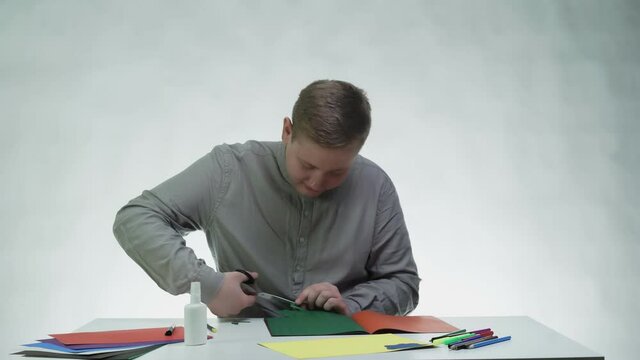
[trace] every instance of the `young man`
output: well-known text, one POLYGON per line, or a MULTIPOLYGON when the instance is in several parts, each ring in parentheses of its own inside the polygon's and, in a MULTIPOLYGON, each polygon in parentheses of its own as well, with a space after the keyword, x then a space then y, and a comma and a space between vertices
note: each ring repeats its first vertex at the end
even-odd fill
POLYGON ((324 80, 314 82, 301 91, 290 118, 283 119, 282 142, 256 142, 218 146, 184 171, 131 201, 117 213, 113 232, 128 255, 140 265, 160 287, 172 294, 188 293, 192 280, 201 282, 203 302, 218 316, 263 317, 274 313, 261 299, 243 292, 240 285, 248 280, 247 275, 234 270, 245 269, 254 279, 258 290, 293 300, 304 307, 348 314, 367 309, 390 314, 406 314, 417 306, 419 279, 398 197, 390 179, 378 166, 357 154, 368 136, 370 125, 370 105, 363 91, 347 82, 324 80), (204 230, 218 270, 214 270, 185 246, 184 234, 196 230, 204 230))

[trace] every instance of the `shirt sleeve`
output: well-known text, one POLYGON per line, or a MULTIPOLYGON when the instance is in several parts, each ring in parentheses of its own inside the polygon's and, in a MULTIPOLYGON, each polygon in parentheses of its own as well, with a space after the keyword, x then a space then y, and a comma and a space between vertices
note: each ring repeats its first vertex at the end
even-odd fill
POLYGON ((343 293, 342 295, 351 313, 363 310, 370 310, 393 315, 406 315, 416 307, 418 302, 420 280, 413 256, 409 237, 400 203, 393 183, 388 178, 381 189, 376 214, 373 243, 367 265, 370 280, 359 284, 343 293))
POLYGON ((175 295, 189 292, 191 282, 198 280, 201 284, 201 295, 203 303, 208 303, 214 297, 222 283, 223 275, 205 264, 204 260, 198 259, 192 249, 186 246, 186 242, 183 236, 192 231, 199 230, 207 227, 228 185, 229 164, 223 153, 214 149, 185 170, 149 191, 145 191, 138 197, 132 200, 117 213, 113 228, 114 235, 127 254, 164 290, 175 295))

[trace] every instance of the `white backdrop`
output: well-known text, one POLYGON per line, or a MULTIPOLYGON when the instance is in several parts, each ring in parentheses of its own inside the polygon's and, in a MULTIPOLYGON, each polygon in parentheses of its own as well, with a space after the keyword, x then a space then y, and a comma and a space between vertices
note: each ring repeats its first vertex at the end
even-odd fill
MULTIPOLYGON (((418 315, 528 315, 612 359, 631 359, 631 339, 639 321, 640 229, 640 130, 640 3, 633 1, 288 1, 174 1, 0 1, 0 194, 2 322, 1 354, 8 354, 16 345, 55 332, 70 331, 97 317, 180 317, 187 297, 166 295, 122 251, 110 231, 116 211, 130 199, 170 177, 220 143, 279 139, 282 118, 289 115, 299 90, 313 80, 327 78, 348 80, 368 91, 373 109, 373 128, 363 154, 383 166, 398 187, 422 280, 418 315)), ((198 255, 212 262, 202 234, 187 237, 198 255)))

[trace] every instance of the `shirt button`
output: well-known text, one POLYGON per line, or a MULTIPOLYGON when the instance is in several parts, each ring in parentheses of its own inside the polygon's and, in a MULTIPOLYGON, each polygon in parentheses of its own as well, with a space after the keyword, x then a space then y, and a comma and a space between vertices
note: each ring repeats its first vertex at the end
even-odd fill
POLYGON ((304 217, 308 217, 309 216, 309 212, 308 211, 304 211, 303 214, 304 217))
POLYGON ((296 268, 297 271, 301 271, 302 270, 302 266, 301 265, 297 265, 296 268))
POLYGON ((299 240, 300 243, 304 243, 305 242, 305 238, 303 237, 302 236, 299 240))

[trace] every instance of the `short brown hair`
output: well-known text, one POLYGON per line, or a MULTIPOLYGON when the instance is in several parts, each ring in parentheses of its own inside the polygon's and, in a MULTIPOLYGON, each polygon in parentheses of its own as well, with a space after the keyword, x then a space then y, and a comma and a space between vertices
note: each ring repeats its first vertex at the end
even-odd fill
POLYGON ((336 148, 348 146, 355 143, 360 147, 364 144, 369 132, 371 123, 371 108, 365 92, 361 89, 345 81, 331 80, 319 80, 310 84, 301 91, 293 109, 292 117, 293 125, 292 139, 295 139, 297 135, 303 134, 319 145, 326 147, 336 148))

